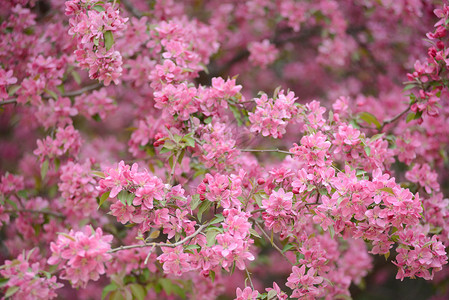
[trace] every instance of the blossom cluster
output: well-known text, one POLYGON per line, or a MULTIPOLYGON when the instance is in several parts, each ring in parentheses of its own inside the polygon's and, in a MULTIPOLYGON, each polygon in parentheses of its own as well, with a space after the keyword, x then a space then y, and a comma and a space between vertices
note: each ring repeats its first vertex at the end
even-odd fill
POLYGON ((89 280, 98 280, 100 276, 105 273, 105 268, 104 263, 108 261, 112 256, 108 252, 111 248, 112 235, 104 235, 100 227, 95 230, 90 226, 86 226, 80 231, 76 231, 71 230, 68 234, 60 233, 56 242, 50 244, 52 255, 48 260, 48 264, 53 265, 60 265, 59 267, 62 271, 60 278, 69 280, 73 286, 80 286, 85 287, 89 280))
POLYGON ((6 294, 12 299, 22 299, 26 300, 41 299, 53 299, 57 297, 56 291, 54 290, 61 288, 63 285, 57 282, 57 278, 46 271, 41 269, 42 266, 40 262, 32 262, 30 257, 33 253, 30 251, 19 255, 14 261, 6 260, 2 270, 0 270, 0 275, 7 280, 5 285, 6 289, 6 294))
POLYGON ((70 27, 69 34, 75 37, 77 42, 76 58, 81 67, 89 69, 89 78, 101 80, 107 86, 113 81, 116 85, 120 82, 119 78, 122 71, 122 55, 114 48, 114 36, 116 37, 125 29, 128 18, 124 18, 120 16, 119 11, 113 4, 100 2, 74 0, 65 2, 66 8, 65 14, 70 17, 70 27))
MULTIPOLYGON (((429 2, 400 0, 396 1, 275 0, 223 1, 128 0, 123 1, 71 0, 64 1, 0 0, 0 220, 2 241, 0 275, 0 291, 7 298, 26 299, 53 298, 73 294, 73 298, 175 299, 288 299, 349 298, 355 285, 363 296, 384 279, 424 278, 427 285, 448 284, 440 279, 447 275, 449 235, 449 200, 446 196, 449 137, 448 42, 449 6, 429 2), (383 255, 390 268, 373 259, 373 255, 383 255), (429 44, 420 42, 431 25, 436 24, 427 35, 429 44)), ((437 295, 447 299, 447 289, 434 289, 437 295)))

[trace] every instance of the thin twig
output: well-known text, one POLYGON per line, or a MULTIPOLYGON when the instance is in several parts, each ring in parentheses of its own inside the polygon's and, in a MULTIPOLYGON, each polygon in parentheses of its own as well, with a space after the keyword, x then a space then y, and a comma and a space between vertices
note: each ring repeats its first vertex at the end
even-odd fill
POLYGON ((182 149, 181 151, 177 151, 176 157, 174 159, 172 168, 170 176, 168 182, 171 184, 169 185, 173 185, 174 176, 175 172, 176 165, 179 158, 182 152, 182 149))
MULTIPOLYGON (((260 230, 267 240, 271 242, 271 238, 270 237, 260 225, 256 220, 254 223, 257 227, 260 230)), ((291 265, 291 262, 284 253, 273 241, 271 244, 291 265)))
POLYGON ((237 149, 240 150, 242 152, 273 152, 285 154, 291 155, 295 155, 296 154, 288 151, 277 149, 237 149))
POLYGON ((16 210, 4 210, 4 212, 9 213, 18 213, 22 212, 25 213, 44 214, 53 216, 59 218, 65 218, 65 216, 63 214, 55 212, 49 211, 38 210, 26 209, 18 209, 16 210))
POLYGON ((203 229, 209 225, 209 223, 208 223, 201 225, 195 232, 181 240, 177 242, 173 243, 148 243, 136 245, 121 246, 110 250, 109 249, 108 253, 112 253, 124 250, 139 248, 150 247, 148 246, 155 247, 167 247, 174 248, 178 246, 183 244, 193 238, 197 235, 202 232, 203 229))
MULTIPOLYGON (((103 87, 103 83, 94 83, 96 84, 89 85, 82 88, 78 90, 71 91, 61 94, 61 97, 69 97, 78 96, 90 91, 99 89, 99 88, 103 87)), ((17 98, 13 98, 13 99, 6 100, 4 101, 0 101, 0 106, 9 104, 13 104, 17 103, 17 98)), ((45 95, 41 96, 45 99, 48 99, 52 97, 48 95, 47 95, 45 95)))
POLYGON ((379 130, 380 131, 382 131, 383 127, 398 120, 399 119, 410 110, 412 105, 410 104, 406 109, 397 115, 390 119, 384 120, 379 130))
POLYGON ((252 289, 254 290, 254 286, 249 272, 247 269, 248 268, 245 268, 246 274, 249 281, 252 289))
POLYGON ((104 86, 103 85, 102 83, 94 83, 96 84, 89 85, 82 88, 78 90, 66 92, 61 95, 63 97, 69 97, 81 95, 86 92, 98 89, 104 86))
POLYGON ((17 100, 15 99, 9 99, 11 100, 0 101, 0 106, 10 104, 16 104, 17 102, 17 100))

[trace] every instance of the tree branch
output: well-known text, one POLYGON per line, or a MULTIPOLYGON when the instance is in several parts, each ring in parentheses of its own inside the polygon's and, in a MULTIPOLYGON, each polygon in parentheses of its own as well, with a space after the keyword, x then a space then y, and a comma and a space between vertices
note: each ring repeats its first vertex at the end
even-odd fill
MULTIPOLYGON (((104 86, 103 85, 102 83, 94 83, 96 84, 89 85, 82 88, 78 90, 71 91, 61 94, 61 97, 69 97, 78 96, 83 94, 89 91, 96 90, 104 86)), ((13 98, 13 99, 6 100, 4 101, 0 101, 0 106, 10 104, 16 104, 17 102, 17 98, 13 98)), ((45 98, 43 99, 48 99, 52 97, 45 95, 41 97, 45 98)))
POLYGON ((67 97, 78 96, 84 94, 84 93, 89 91, 98 89, 104 86, 103 85, 102 83, 94 83, 96 84, 89 85, 82 88, 78 90, 72 91, 67 92, 61 95, 63 97, 67 97))
POLYGON ((209 225, 209 223, 208 223, 201 225, 195 232, 181 240, 175 243, 148 243, 136 245, 121 246, 110 250, 109 249, 108 253, 112 253, 124 250, 139 248, 150 247, 148 246, 155 247, 167 247, 174 248, 178 246, 183 244, 193 238, 197 235, 202 232, 203 229, 209 225))
MULTIPOLYGON (((264 235, 267 240, 271 242, 271 238, 270 237, 256 220, 253 221, 255 221, 254 223, 259 230, 261 230, 262 234, 264 235)), ((284 252, 273 242, 270 244, 287 260, 291 265, 291 262, 286 256, 284 252)))
POLYGON ((9 99, 11 100, 0 101, 0 106, 10 104, 16 104, 17 102, 17 100, 15 99, 9 99))
POLYGON ((4 212, 9 213, 18 213, 22 212, 25 213, 44 214, 52 216, 59 218, 65 218, 65 216, 63 214, 55 212, 49 211, 38 210, 26 209, 18 209, 16 210, 4 210, 4 212))
POLYGON ((285 154, 292 155, 296 155, 293 153, 288 151, 277 149, 237 149, 240 150, 242 152, 273 152, 285 154))
POLYGON ((411 109, 412 104, 410 104, 406 109, 397 115, 390 119, 384 120, 379 130, 380 131, 388 124, 392 123, 398 120, 399 119, 411 109))

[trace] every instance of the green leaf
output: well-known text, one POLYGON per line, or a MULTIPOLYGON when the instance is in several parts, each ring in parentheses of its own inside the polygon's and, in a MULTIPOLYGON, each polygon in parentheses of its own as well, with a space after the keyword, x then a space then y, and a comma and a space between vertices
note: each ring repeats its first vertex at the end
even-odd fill
POLYGON ((283 247, 282 252, 284 253, 289 250, 294 248, 295 246, 292 244, 287 244, 283 247))
POLYGON ((158 152, 161 154, 167 153, 172 151, 172 150, 165 147, 164 147, 158 152))
POLYGON ((112 31, 109 30, 109 31, 104 32, 104 42, 106 50, 109 51, 114 43, 114 39, 112 31))
POLYGON ((252 228, 249 229, 250 234, 258 238, 262 238, 261 237, 257 232, 257 231, 252 228))
POLYGON ((9 280, 9 278, 0 278, 0 288, 1 288, 6 285, 9 280))
POLYGON ((146 295, 146 291, 144 287, 142 285, 138 284, 132 284, 128 286, 130 287, 133 297, 134 295, 137 300, 144 300, 146 295))
POLYGON ((385 187, 378 190, 383 191, 389 193, 393 195, 395 195, 393 189, 389 187, 385 187))
POLYGON ((241 126, 242 125, 241 114, 239 110, 236 106, 232 105, 229 105, 229 107, 233 114, 238 124, 238 126, 241 126))
POLYGON ((9 198, 6 198, 5 202, 9 204, 16 210, 18 210, 18 207, 16 203, 9 198))
POLYGON ((172 282, 172 280, 165 278, 160 278, 158 282, 162 285, 162 287, 167 294, 167 295, 171 295, 173 293, 177 294, 179 296, 184 299, 185 299, 185 291, 179 286, 172 282))
POLYGON ((406 91, 414 88, 415 86, 415 84, 408 84, 404 87, 403 91, 406 91))
POLYGON ((48 171, 49 165, 49 160, 45 160, 42 165, 41 168, 41 178, 44 179, 45 179, 46 176, 48 171))
POLYGON ((119 192, 117 196, 118 200, 119 200, 125 205, 132 205, 132 202, 135 197, 135 194, 129 192, 125 190, 123 190, 119 192))
POLYGON ((332 239, 334 238, 335 234, 335 230, 333 226, 334 225, 330 225, 329 227, 328 225, 329 232, 332 239))
POLYGON ((191 147, 195 147, 195 140, 190 136, 184 136, 183 140, 186 144, 187 146, 191 147))
POLYGON ((206 234, 207 246, 210 247, 214 245, 215 245, 215 239, 219 232, 215 230, 209 230, 206 234))
POLYGON ((106 10, 102 7, 103 6, 97 5, 96 5, 91 8, 97 11, 98 12, 102 12, 106 10))
POLYGON ((98 206, 97 210, 98 209, 99 209, 105 201, 109 198, 110 192, 111 191, 106 191, 108 192, 103 193, 100 198, 98 206))
POLYGON ((276 87, 276 88, 273 93, 273 99, 276 100, 279 92, 282 87, 280 86, 276 87))
POLYGON ((190 204, 192 210, 195 210, 201 202, 200 198, 198 194, 194 194, 192 197, 192 200, 190 204))
POLYGON ((202 248, 198 245, 189 245, 185 247, 184 246, 184 250, 192 250, 198 249, 202 248))
POLYGON ((386 134, 384 133, 379 133, 381 134, 377 134, 371 137, 370 140, 372 142, 384 136, 386 134))
POLYGON ((206 124, 207 124, 211 123, 212 119, 212 117, 209 117, 205 119, 204 122, 206 124))
POLYGON ((186 149, 183 149, 180 154, 177 161, 180 166, 181 164, 186 151, 184 150, 186 149))
POLYGON ((8 94, 9 96, 13 96, 21 87, 21 85, 12 85, 14 86, 10 86, 8 89, 8 94))
POLYGON ((19 289, 19 287, 17 286, 12 286, 8 288, 6 292, 4 297, 6 298, 10 297, 16 293, 19 289))
POLYGON ((104 172, 98 171, 92 171, 92 174, 95 176, 99 177, 103 179, 105 178, 105 176, 104 172))
POLYGON ((423 111, 420 111, 416 112, 414 119, 420 119, 422 117, 423 111))
POLYGON ((97 113, 93 115, 92 118, 93 120, 97 122, 101 122, 102 120, 99 114, 97 113))
POLYGON ((212 203, 209 201, 206 200, 202 202, 198 209, 198 211, 197 216, 199 221, 201 222, 202 216, 205 211, 209 209, 212 203))
POLYGON ((112 282, 113 283, 111 283, 105 287, 104 288, 102 292, 102 300, 104 300, 109 293, 116 290, 117 289, 117 285, 116 284, 112 282))
POLYGON ((209 276, 211 279, 212 283, 213 283, 215 279, 215 275, 216 275, 214 271, 210 270, 209 272, 209 276))
POLYGON ((210 225, 220 223, 224 220, 224 216, 221 214, 217 214, 213 220, 209 223, 210 225))
POLYGON ((381 124, 380 123, 374 115, 370 113, 366 112, 363 112, 359 114, 360 119, 361 119, 367 123, 370 124, 374 124, 377 128, 381 128, 381 124))
POLYGON ((81 84, 81 78, 78 72, 74 70, 71 73, 72 76, 76 83, 79 85, 81 84))
POLYGON ((372 149, 368 146, 364 147, 365 152, 367 156, 370 156, 371 150, 372 149))
POLYGON ((27 199, 25 198, 27 198, 27 191, 25 190, 21 190, 17 192, 17 195, 21 198, 27 199))
POLYGON ((262 204, 262 196, 259 194, 254 194, 254 199, 258 206, 260 207, 264 206, 262 204))
POLYGON ((390 251, 388 251, 388 252, 384 254, 385 260, 387 261, 390 255, 390 251))
POLYGON ((273 289, 269 291, 267 295, 267 300, 273 300, 277 298, 277 291, 273 289))
POLYGON ((409 122, 415 119, 415 114, 416 113, 412 112, 408 114, 406 118, 406 123, 410 123, 409 122))
POLYGON ((58 95, 53 91, 46 89, 44 89, 44 93, 45 92, 50 95, 53 99, 57 100, 58 99, 58 95))

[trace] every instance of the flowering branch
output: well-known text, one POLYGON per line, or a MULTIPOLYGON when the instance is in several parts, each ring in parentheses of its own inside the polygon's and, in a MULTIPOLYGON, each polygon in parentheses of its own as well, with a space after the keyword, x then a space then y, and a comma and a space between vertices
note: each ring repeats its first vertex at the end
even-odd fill
POLYGON ((147 243, 138 245, 134 245, 122 246, 109 250, 108 253, 112 253, 117 252, 123 250, 125 250, 137 248, 142 248, 151 246, 152 247, 165 247, 174 248, 185 243, 196 236, 201 233, 203 229, 207 227, 210 224, 208 223, 201 225, 195 232, 181 240, 177 242, 173 243, 147 243))

